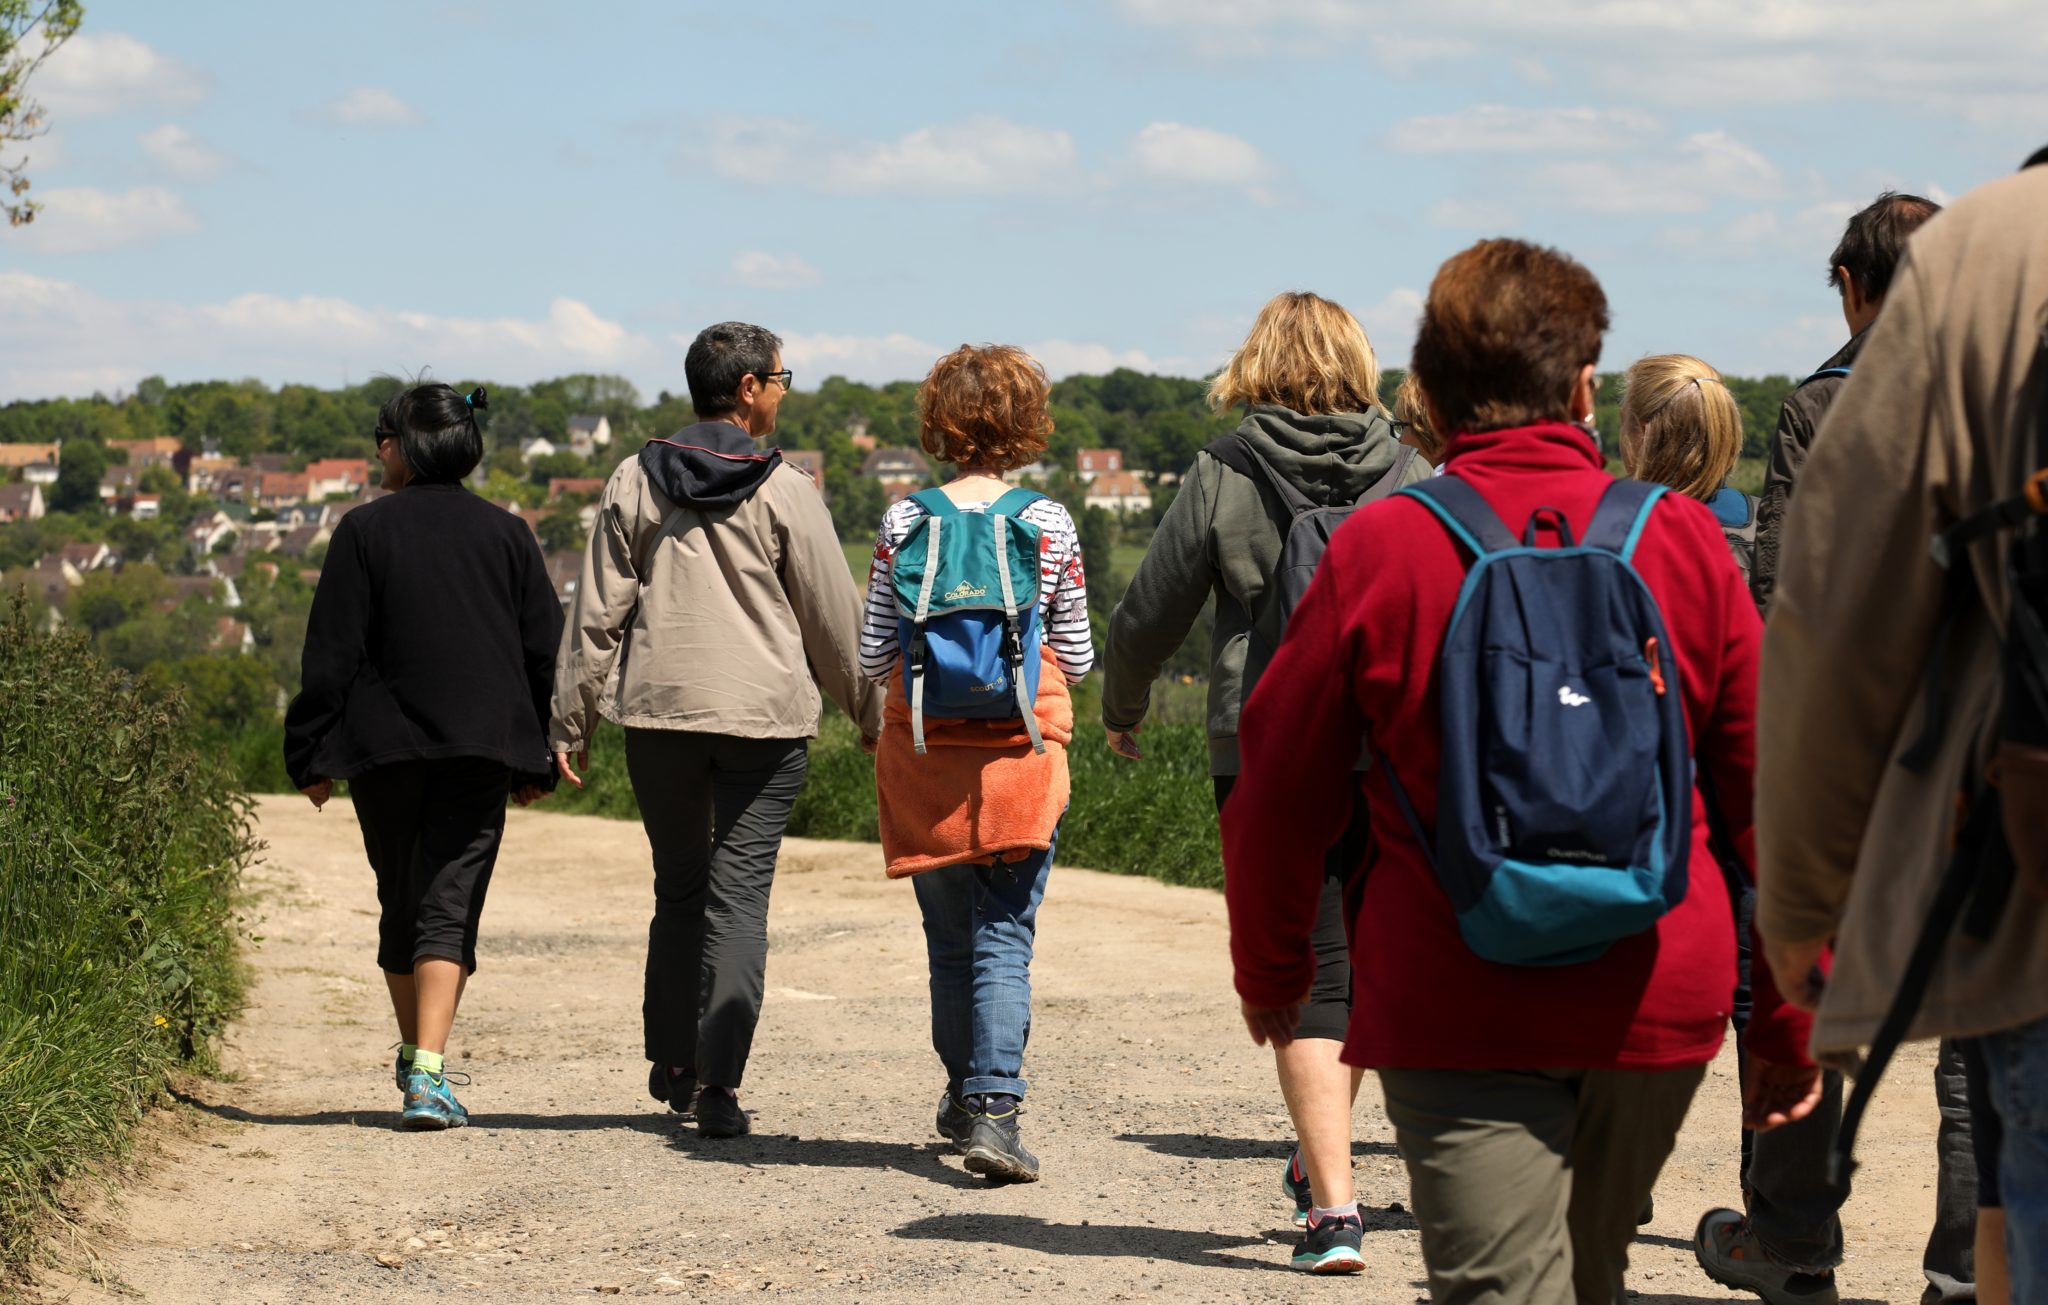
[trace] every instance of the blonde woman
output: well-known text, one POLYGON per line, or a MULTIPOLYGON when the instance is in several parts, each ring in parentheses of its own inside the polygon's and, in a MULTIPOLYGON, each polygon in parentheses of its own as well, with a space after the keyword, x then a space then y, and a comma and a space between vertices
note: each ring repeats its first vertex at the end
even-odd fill
POLYGON ((1739 459, 1742 442, 1741 412, 1718 372, 1704 361, 1687 354, 1647 356, 1634 364, 1627 373, 1621 415, 1621 457, 1629 477, 1665 485, 1679 493, 1706 503, 1721 525, 1746 582, 1752 577, 1756 552, 1757 519, 1756 500, 1726 483, 1739 459))
POLYGON ((1393 408, 1395 423, 1402 443, 1414 448, 1434 467, 1440 467, 1444 459, 1445 440, 1431 422, 1427 407, 1427 401, 1416 373, 1411 370, 1405 374, 1396 392, 1393 408))
MULTIPOLYGON (((1136 735, 1148 709, 1151 686, 1213 594, 1215 601, 1207 725, 1219 812, 1238 778, 1237 719, 1261 668, 1277 646, 1287 615, 1275 578, 1288 525, 1299 506, 1346 506, 1428 476, 1428 465, 1398 442, 1391 418, 1376 399, 1381 370, 1364 329, 1344 307, 1311 293, 1279 294, 1261 310, 1247 338, 1212 384, 1209 399, 1217 410, 1245 409, 1238 430, 1198 454, 1111 621, 1104 657, 1103 718, 1113 750, 1140 759, 1136 735)), ((1361 1075, 1340 1061, 1352 990, 1342 896, 1363 858, 1365 828, 1361 817, 1331 850, 1315 935, 1317 978, 1293 1038, 1275 1049, 1278 1075, 1299 1142, 1285 1175, 1303 1237, 1294 1266, 1318 1272, 1354 1272, 1363 1268, 1358 1217, 1350 1173, 1350 1113, 1361 1075)))

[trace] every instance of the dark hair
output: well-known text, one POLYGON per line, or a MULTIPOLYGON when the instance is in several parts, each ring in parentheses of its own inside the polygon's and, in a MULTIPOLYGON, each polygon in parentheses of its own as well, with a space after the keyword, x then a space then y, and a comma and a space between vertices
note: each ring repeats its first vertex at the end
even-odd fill
POLYGON ((1597 361, 1609 318, 1605 293, 1591 272, 1563 252, 1512 239, 1490 239, 1447 259, 1433 280, 1412 354, 1412 368, 1441 419, 1441 437, 1572 419, 1569 402, 1580 369, 1597 361))
POLYGON ((2048 164, 2048 146, 2044 146, 2029 157, 2021 166, 2022 171, 2038 165, 2048 164))
POLYGON ((1885 296, 1910 235, 1941 210, 1939 205, 1922 197, 1887 191, 1849 221, 1843 237, 1830 256, 1827 284, 1838 290, 1843 289, 1842 270, 1846 269, 1864 298, 1875 301, 1885 296))
POLYGON ((730 320, 706 328, 697 335, 685 357, 685 376, 693 407, 700 418, 713 419, 729 415, 737 406, 741 382, 749 375, 762 376, 773 368, 782 340, 763 327, 730 320))
POLYGON ((426 382, 403 389, 386 402, 380 412, 379 428, 396 434, 402 455, 417 482, 456 482, 467 476, 481 461, 484 449, 478 414, 487 409, 487 393, 481 385, 465 396, 445 383, 426 382))

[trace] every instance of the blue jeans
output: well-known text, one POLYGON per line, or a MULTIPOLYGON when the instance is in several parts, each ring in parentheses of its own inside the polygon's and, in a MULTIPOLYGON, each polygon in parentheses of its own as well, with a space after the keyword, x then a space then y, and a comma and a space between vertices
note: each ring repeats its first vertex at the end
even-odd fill
MULTIPOLYGON (((1053 854, 1051 847, 1024 859, 999 865, 963 864, 919 873, 912 881, 922 914, 929 959, 933 1046, 947 1071, 949 1091, 957 1098, 978 1094, 1024 1095, 1027 1086, 1020 1073, 1031 1024, 1030 964, 1034 949, 1036 912, 1043 897, 1053 854)), ((1057 846, 1057 826, 1050 841, 1057 846)))
POLYGON ((1999 1155, 1999 1183, 2007 1220, 2006 1237, 2013 1305, 2048 1305, 2048 1018, 1979 1039, 1987 1071, 1987 1087, 2004 1129, 1999 1155))

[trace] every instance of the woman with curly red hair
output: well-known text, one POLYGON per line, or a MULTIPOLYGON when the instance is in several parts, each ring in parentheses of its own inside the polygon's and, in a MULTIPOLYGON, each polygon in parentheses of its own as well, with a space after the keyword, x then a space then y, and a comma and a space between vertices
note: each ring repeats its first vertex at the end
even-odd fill
POLYGON ((1012 472, 1039 459, 1051 430, 1048 381, 1040 365, 1020 348, 962 346, 937 361, 918 393, 922 447, 949 471, 945 484, 896 503, 883 517, 871 572, 861 640, 861 671, 889 686, 875 769, 881 833, 890 878, 913 877, 928 946, 934 1045, 948 1076, 937 1118, 937 1131, 966 1157, 966 1168, 997 1181, 1036 1181, 1040 1163, 1022 1144, 1017 1122, 1026 1085, 1020 1073, 1031 1020, 1030 966, 1035 926, 1070 788, 1065 752, 1073 727, 1068 688, 1094 665, 1083 565, 1074 519, 1062 504, 1009 483, 1012 472), (942 600, 965 597, 964 618, 984 617, 1004 641, 1009 675, 979 715, 949 716, 946 694, 926 694, 927 680, 943 669, 941 657, 925 652, 928 609, 936 587, 942 600), (1002 561, 1000 582, 956 570, 931 578, 956 558, 939 547, 943 537, 972 543, 991 536, 1001 557, 1037 558, 1037 576, 1013 574, 1002 561), (921 567, 923 600, 906 607, 907 579, 921 567), (983 590, 1010 594, 1013 611, 998 612, 983 590))

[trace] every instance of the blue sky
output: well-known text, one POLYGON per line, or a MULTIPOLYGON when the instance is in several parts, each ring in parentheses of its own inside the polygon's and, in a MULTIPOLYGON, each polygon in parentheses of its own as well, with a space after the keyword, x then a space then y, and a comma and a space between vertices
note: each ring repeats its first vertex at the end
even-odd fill
POLYGON ((1198 376, 1220 363, 1270 293, 1311 288, 1353 308, 1390 366, 1404 364, 1422 294, 1441 259, 1483 235, 1511 234, 1566 247, 1603 278, 1615 311, 1606 364, 1660 351, 1690 351, 1735 374, 1808 370, 1844 336, 1824 262, 1847 214, 1889 185, 1946 199, 2009 169, 2048 136, 2048 11, 2035 0, 1691 0, 1438 0, 1429 7, 1341 0, 1099 0, 1095 3, 720 6, 624 1, 582 8, 524 3, 174 4, 90 0, 83 34, 51 58, 35 84, 55 129, 28 147, 42 218, 0 238, 0 399, 125 389, 147 374, 323 383, 419 369, 517 382, 584 369, 625 373, 648 395, 681 387, 682 348, 702 324, 739 316, 777 329, 804 389, 834 372, 872 381, 919 376, 938 353, 964 340, 1024 343, 1057 374, 1124 364, 1198 376))

